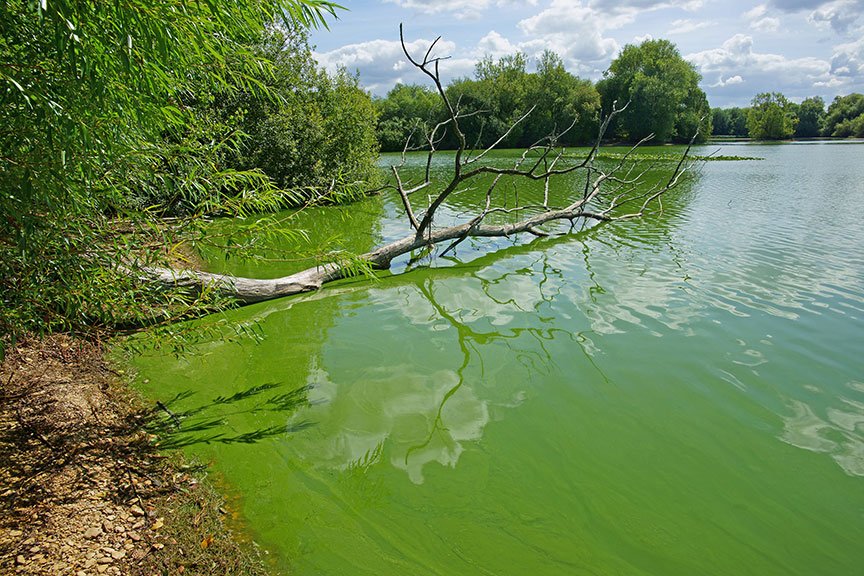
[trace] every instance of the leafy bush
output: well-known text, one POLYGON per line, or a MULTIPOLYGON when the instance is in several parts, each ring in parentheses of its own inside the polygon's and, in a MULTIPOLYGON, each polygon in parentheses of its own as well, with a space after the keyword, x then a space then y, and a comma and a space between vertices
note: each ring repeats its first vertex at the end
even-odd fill
MULTIPOLYGON (((240 145, 224 154, 225 164, 240 171, 260 170, 269 176, 278 187, 295 193, 288 196, 288 205, 314 197, 339 194, 339 189, 360 182, 367 182, 371 188, 378 177, 376 166, 378 146, 375 136, 377 115, 370 96, 359 88, 357 80, 342 70, 329 74, 317 68, 308 45, 306 32, 303 28, 270 27, 252 49, 257 56, 273 63, 272 74, 262 74, 257 78, 267 90, 237 90, 216 98, 209 106, 200 107, 199 114, 205 121, 220 124, 243 135, 240 145)), ((235 62, 234 66, 245 66, 244 62, 235 62)))

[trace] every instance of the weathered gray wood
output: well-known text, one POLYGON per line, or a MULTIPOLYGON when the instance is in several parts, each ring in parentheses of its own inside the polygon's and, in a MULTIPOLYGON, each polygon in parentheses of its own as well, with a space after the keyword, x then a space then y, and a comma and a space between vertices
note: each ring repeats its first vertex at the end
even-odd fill
MULTIPOLYGON (((193 270, 178 270, 156 267, 143 268, 141 275, 148 281, 155 282, 165 287, 182 287, 197 290, 214 289, 243 303, 251 303, 318 290, 326 283, 345 277, 345 271, 340 263, 332 262, 310 268, 288 276, 272 279, 258 279, 211 273, 193 270)), ((508 237, 527 232, 536 235, 541 235, 535 228, 553 220, 574 220, 578 218, 609 219, 604 215, 584 212, 575 208, 543 212, 517 223, 501 225, 483 225, 473 221, 458 225, 434 230, 422 237, 415 234, 380 247, 374 251, 361 255, 360 259, 379 269, 387 269, 395 258, 421 248, 452 240, 457 240, 473 237, 508 237)))

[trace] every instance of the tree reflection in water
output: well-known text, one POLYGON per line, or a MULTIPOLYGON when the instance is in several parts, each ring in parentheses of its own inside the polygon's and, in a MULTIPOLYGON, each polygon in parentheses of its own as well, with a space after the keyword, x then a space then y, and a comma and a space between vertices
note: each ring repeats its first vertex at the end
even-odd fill
POLYGON ((354 352, 367 360, 376 352, 381 361, 353 368, 360 376, 352 381, 339 366, 342 354, 325 355, 311 376, 313 405, 296 416, 321 423, 308 436, 296 437, 291 451, 298 455, 314 453, 320 466, 355 472, 368 469, 384 458, 394 467, 405 470, 412 482, 423 483, 425 465, 434 462, 454 468, 468 443, 480 441, 486 424, 508 410, 517 407, 555 366, 549 344, 556 339, 579 342, 579 336, 552 326, 556 319, 552 307, 563 283, 560 271, 552 265, 546 252, 525 251, 520 257, 526 265, 502 271, 487 265, 466 276, 464 268, 452 278, 443 269, 430 273, 418 272, 416 280, 397 279, 396 286, 370 290, 371 305, 391 312, 376 330, 386 331, 390 324, 402 326, 401 330, 420 330, 421 339, 406 334, 396 341, 388 340, 388 351, 354 352), (425 341, 421 349, 398 350, 403 341, 425 341), (513 378, 513 371, 521 371, 525 376, 513 378))

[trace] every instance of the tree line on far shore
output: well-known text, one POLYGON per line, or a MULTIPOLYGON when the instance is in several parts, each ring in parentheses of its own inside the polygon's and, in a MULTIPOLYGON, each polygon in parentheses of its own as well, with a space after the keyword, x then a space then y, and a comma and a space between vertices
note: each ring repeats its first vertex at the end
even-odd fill
MULTIPOLYGON (((628 106, 605 133, 608 140, 635 143, 652 134, 651 144, 686 143, 698 130, 697 143, 711 136, 749 137, 760 140, 819 137, 864 137, 864 94, 837 97, 827 108, 821 97, 809 98, 797 105, 778 92, 758 94, 748 108, 710 108, 705 94, 698 86, 701 77, 693 65, 683 59, 673 43, 662 39, 626 46, 597 84, 568 72, 560 55, 547 50, 537 59, 535 72, 528 72, 528 59, 522 52, 495 59, 487 56, 476 65, 473 78, 457 78, 444 88, 449 101, 465 115, 459 125, 475 147, 487 147, 515 126, 499 145, 504 148, 527 147, 554 133, 562 145, 586 145, 596 138, 601 117, 608 115, 614 107, 628 106), (523 122, 516 122, 530 111, 523 122)), ((447 118, 443 103, 432 87, 413 84, 397 84, 385 97, 374 100, 378 113, 377 135, 382 151, 397 151, 429 148, 425 137, 436 124, 447 118)), ((455 148, 457 141, 447 132, 434 146, 441 149, 455 148)))
POLYGON ((855 137, 864 138, 864 94, 854 93, 844 96, 837 96, 827 108, 823 99, 817 96, 805 99, 799 104, 789 101, 783 94, 775 92, 757 94, 749 108, 716 108, 712 110, 713 120, 713 135, 720 136, 748 137, 760 140, 776 140, 794 138, 833 137, 838 138, 855 137))
MULTIPOLYGON (((476 64, 473 78, 457 78, 445 87, 447 98, 464 116, 460 121, 460 127, 474 147, 487 147, 513 128, 499 145, 503 148, 528 147, 553 134, 561 145, 587 144, 596 138, 601 116, 607 115, 614 107, 628 107, 608 129, 606 136, 611 139, 636 142, 654 133, 653 143, 688 142, 698 127, 702 141, 711 134, 712 118, 706 96, 698 85, 701 78, 693 66, 682 58, 674 44, 666 40, 648 40, 639 45, 628 45, 597 84, 570 73, 559 55, 547 50, 537 60, 536 72, 528 72, 528 58, 522 53, 505 56, 496 60, 488 56, 476 64), (516 122, 530 111, 524 122, 516 122)), ((378 136, 382 151, 397 151, 429 147, 425 137, 435 125, 447 117, 442 100, 431 87, 412 84, 398 84, 383 98, 375 99, 378 112, 378 136)), ((444 149, 457 146, 451 131, 435 146, 444 149)))

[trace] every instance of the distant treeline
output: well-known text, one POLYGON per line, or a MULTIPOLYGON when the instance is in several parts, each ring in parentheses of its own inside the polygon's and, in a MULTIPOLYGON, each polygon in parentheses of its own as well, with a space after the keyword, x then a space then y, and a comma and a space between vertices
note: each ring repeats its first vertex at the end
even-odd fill
POLYGON ((799 104, 791 102, 780 93, 763 93, 756 96, 750 108, 716 108, 712 110, 713 122, 713 134, 719 136, 749 137, 761 140, 795 138, 830 137, 864 137, 864 95, 856 93, 836 97, 827 109, 824 100, 820 97, 807 98, 799 104))
MULTIPOLYGON (((666 40, 648 40, 637 46, 628 44, 597 84, 567 72, 560 56, 548 50, 538 58, 536 72, 527 72, 528 58, 520 53, 494 60, 488 56, 476 64, 474 78, 457 78, 446 87, 447 98, 463 115, 459 125, 471 146, 482 147, 493 143, 530 110, 530 116, 516 126, 502 143, 500 147, 527 147, 552 134, 560 135, 559 143, 563 145, 586 144, 596 138, 601 114, 609 114, 616 102, 618 107, 631 103, 610 128, 605 137, 625 141, 637 141, 653 133, 652 143, 689 141, 699 125, 702 140, 711 134, 711 113, 705 94, 698 86, 701 78, 693 66, 682 58, 674 44, 666 40)), ((428 147, 425 137, 436 124, 447 118, 441 98, 431 89, 424 86, 399 84, 376 103, 379 112, 378 135, 382 151, 401 151, 409 141, 409 148, 428 147)), ((451 130, 435 145, 439 148, 453 148, 457 145, 451 130)))
MULTIPOLYGON (((517 125, 499 146, 525 148, 548 136, 557 134, 561 145, 580 145, 592 142, 597 136, 600 118, 630 102, 626 109, 609 128, 605 136, 608 141, 636 142, 653 133, 650 143, 688 142, 699 127, 699 143, 711 135, 775 139, 824 136, 843 137, 864 137, 864 97, 860 93, 837 98, 827 109, 821 97, 809 98, 796 105, 778 93, 757 94, 749 108, 710 109, 705 93, 698 86, 701 79, 694 66, 683 59, 673 43, 660 39, 626 46, 597 84, 568 72, 560 55, 547 50, 538 58, 535 72, 528 72, 528 59, 522 52, 496 59, 487 56, 477 64, 472 78, 456 78, 445 88, 449 100, 464 116, 459 122, 470 146, 485 147, 493 143, 530 110, 530 116, 517 125)), ((426 136, 436 124, 447 119, 442 100, 431 87, 399 84, 385 96, 374 100, 378 111, 377 135, 382 151, 428 148, 426 136)), ((452 131, 443 130, 435 146, 441 150, 457 147, 452 131)))

